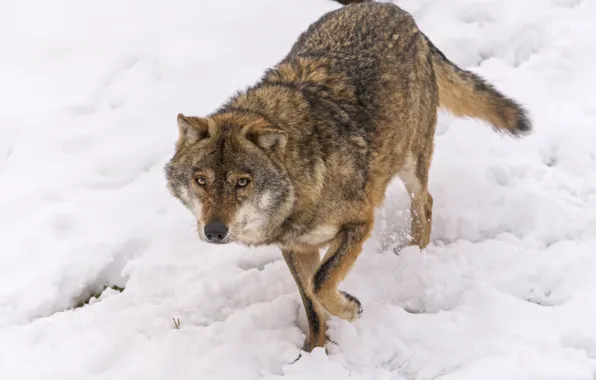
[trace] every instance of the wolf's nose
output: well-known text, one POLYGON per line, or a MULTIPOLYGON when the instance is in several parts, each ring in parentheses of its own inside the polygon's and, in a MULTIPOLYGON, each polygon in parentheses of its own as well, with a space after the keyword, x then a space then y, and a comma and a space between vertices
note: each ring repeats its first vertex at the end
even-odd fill
POLYGON ((205 226, 204 231, 205 235, 209 242, 218 243, 224 239, 228 232, 228 228, 221 221, 215 221, 210 223, 205 226))

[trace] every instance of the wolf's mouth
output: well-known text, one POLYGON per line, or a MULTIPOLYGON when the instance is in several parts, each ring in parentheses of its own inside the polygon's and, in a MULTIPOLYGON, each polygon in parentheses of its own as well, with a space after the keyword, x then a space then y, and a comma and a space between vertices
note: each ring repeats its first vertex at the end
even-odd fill
POLYGON ((220 241, 211 241, 207 239, 201 239, 204 241, 210 244, 217 245, 224 245, 232 242, 232 240, 227 238, 224 239, 220 241))

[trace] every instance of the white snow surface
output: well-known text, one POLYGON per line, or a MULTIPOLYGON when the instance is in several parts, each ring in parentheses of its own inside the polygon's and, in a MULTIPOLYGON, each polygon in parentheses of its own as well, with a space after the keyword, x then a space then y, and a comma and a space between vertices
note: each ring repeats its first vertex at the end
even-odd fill
POLYGON ((214 246, 198 241, 192 216, 166 189, 162 165, 171 157, 177 136, 176 113, 199 115, 211 112, 237 90, 251 84, 285 55, 300 32, 324 13, 341 5, 327 0, 129 1, 7 0, 0 9, 0 379, 291 379, 440 379, 444 380, 533 379, 573 380, 596 379, 596 103, 593 96, 596 85, 596 0, 411 0, 395 1, 413 14, 420 27, 449 58, 462 67, 477 72, 529 109, 536 132, 520 141, 498 135, 479 122, 440 115, 429 188, 435 199, 432 244, 423 251, 411 246, 394 255, 409 223, 409 200, 400 181, 392 182, 372 236, 341 288, 360 298, 365 309, 361 319, 353 323, 330 318, 328 354, 322 348, 298 357, 307 325, 297 288, 278 250, 272 247, 214 246), (74 308, 77 300, 109 283, 125 287, 124 293, 108 290, 84 307, 74 308))

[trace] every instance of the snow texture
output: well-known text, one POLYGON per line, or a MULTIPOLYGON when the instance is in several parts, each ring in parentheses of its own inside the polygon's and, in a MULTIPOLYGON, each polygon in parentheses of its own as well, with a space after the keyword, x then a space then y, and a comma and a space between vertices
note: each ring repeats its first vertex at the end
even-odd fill
POLYGON ((172 154, 177 134, 175 115, 180 112, 197 116, 212 111, 236 90, 253 83, 288 51, 298 34, 320 15, 340 5, 326 0, 139 1, 9 0, 2 3, 0 14, 0 279, 0 379, 168 379, 296 379, 587 380, 596 378, 596 109, 593 92, 596 87, 596 0, 405 0, 396 2, 414 15, 420 27, 452 61, 483 76, 529 108, 536 133, 519 141, 499 136, 481 123, 440 114, 430 186, 435 202, 432 244, 422 252, 411 246, 394 255, 409 223, 409 200, 400 181, 392 183, 373 236, 341 288, 359 297, 365 309, 361 319, 353 323, 330 319, 328 354, 320 348, 297 359, 305 336, 306 322, 297 289, 277 248, 214 247, 197 240, 193 218, 166 190, 162 166, 172 154), (110 289, 80 309, 73 306, 108 284, 126 287, 122 293, 110 289))

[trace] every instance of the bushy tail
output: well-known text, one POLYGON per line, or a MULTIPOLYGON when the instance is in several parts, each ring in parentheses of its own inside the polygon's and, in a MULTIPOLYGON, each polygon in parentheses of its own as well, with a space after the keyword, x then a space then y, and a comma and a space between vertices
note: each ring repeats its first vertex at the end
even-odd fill
POLYGON ((440 107, 447 109, 457 116, 464 116, 481 119, 491 124, 496 130, 518 137, 529 133, 532 128, 530 120, 525 110, 518 103, 502 94, 490 84, 474 73, 461 69, 447 59, 443 53, 437 48, 432 43, 428 38, 424 36, 431 51, 433 65, 438 85, 440 107))

